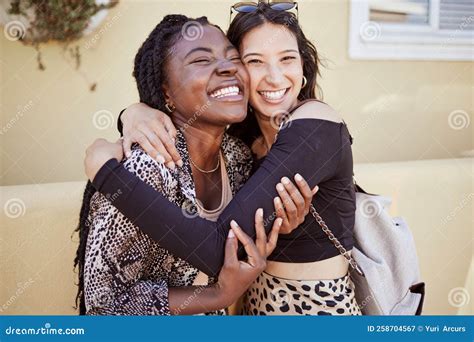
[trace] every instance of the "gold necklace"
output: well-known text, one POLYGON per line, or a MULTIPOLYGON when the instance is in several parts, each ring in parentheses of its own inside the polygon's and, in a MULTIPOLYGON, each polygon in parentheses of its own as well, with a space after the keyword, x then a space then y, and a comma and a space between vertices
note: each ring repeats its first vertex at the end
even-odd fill
POLYGON ((198 167, 192 159, 190 155, 189 158, 193 166, 201 172, 206 174, 215 172, 219 167, 220 165, 220 153, 219 151, 218 158, 218 159, 216 167, 211 170, 204 170, 198 167))

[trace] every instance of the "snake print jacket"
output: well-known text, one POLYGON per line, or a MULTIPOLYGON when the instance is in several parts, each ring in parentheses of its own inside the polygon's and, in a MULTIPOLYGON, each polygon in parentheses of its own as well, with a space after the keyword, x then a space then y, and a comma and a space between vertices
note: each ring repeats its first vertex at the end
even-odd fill
MULTIPOLYGON (((84 283, 87 315, 170 315, 168 299, 168 287, 191 286, 199 271, 185 261, 173 255, 150 238, 117 210, 103 194, 95 193, 91 200, 88 220, 90 227, 86 250, 86 256, 84 272, 84 283)), ((196 196, 186 144, 182 131, 178 132, 176 143, 177 149, 183 159, 183 167, 172 170, 157 162, 147 154, 136 144, 132 148, 132 156, 123 162, 125 167, 177 205, 181 207, 184 215, 196 215, 195 205, 196 196)), ((252 157, 249 148, 241 141, 225 133, 222 144, 222 149, 226 162, 226 167, 233 195, 237 192, 250 175, 252 164, 252 157)), ((205 314, 209 315, 226 315, 225 309, 205 314)), ((215 278, 210 278, 209 283, 216 282, 215 278)), ((121 196, 119 192, 110 196, 121 196)))

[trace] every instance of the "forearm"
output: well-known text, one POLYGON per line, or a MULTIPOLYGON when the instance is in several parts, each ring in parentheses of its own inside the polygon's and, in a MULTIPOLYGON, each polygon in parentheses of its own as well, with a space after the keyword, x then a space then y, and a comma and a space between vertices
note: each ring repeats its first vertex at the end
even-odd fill
MULTIPOLYGON (((273 198, 278 196, 275 186, 283 176, 292 176, 298 172, 307 180, 311 188, 325 180, 336 167, 334 160, 338 160, 337 153, 341 146, 336 143, 325 146, 333 134, 338 134, 337 130, 327 132, 327 128, 313 131, 307 124, 294 124, 281 134, 281 141, 277 141, 261 166, 237 194, 220 216, 216 223, 197 217, 190 218, 182 209, 171 203, 161 194, 122 167, 117 161, 110 160, 102 167, 94 180, 94 185, 102 194, 106 195, 121 212, 143 231, 169 251, 194 265, 205 273, 212 276, 218 274, 224 260, 224 244, 232 219, 236 220, 248 235, 255 239, 254 215, 257 208, 262 208, 266 217, 265 229, 268 234, 276 217, 274 213, 273 198), (288 133, 296 128, 296 132, 288 133), (302 137, 306 141, 298 141, 302 137), (120 192, 120 196, 113 195, 120 192)), ((239 248, 239 258, 245 256, 244 250, 239 248)))
POLYGON ((200 270, 210 276, 216 276, 221 268, 224 257, 224 247, 226 236, 221 236, 216 222, 209 221, 199 217, 191 218, 185 215, 184 210, 170 202, 162 195, 125 168, 115 159, 110 159, 98 172, 93 182, 94 186, 118 209, 135 225, 148 235, 155 241, 175 255, 187 261, 200 270))
POLYGON ((194 286, 169 288, 169 304, 171 315, 190 315, 214 311, 222 309, 228 306, 229 301, 225 300, 220 294, 217 287, 219 285, 210 285, 206 286, 194 286))

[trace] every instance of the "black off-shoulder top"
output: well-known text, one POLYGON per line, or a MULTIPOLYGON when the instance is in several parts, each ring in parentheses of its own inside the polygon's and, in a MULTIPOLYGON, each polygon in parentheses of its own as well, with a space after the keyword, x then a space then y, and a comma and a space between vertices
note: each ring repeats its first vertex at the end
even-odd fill
MULTIPOLYGON (((93 184, 97 190, 111 199, 114 206, 144 232, 172 253, 187 261, 210 276, 217 276, 224 261, 224 247, 232 219, 236 220, 247 234, 255 238, 254 218, 255 212, 259 207, 264 209, 267 234, 270 230, 275 218, 273 200, 278 194, 275 187, 284 175, 291 179, 297 173, 301 174, 312 188, 318 184, 319 190, 312 203, 337 238, 347 250, 353 249, 353 232, 356 205, 353 178, 352 138, 345 124, 321 119, 295 119, 279 132, 276 141, 253 174, 221 214, 216 223, 199 217, 189 217, 182 214, 182 209, 171 203, 160 193, 128 171, 115 159, 109 160, 99 171, 94 179, 93 184), (121 196, 109 196, 120 190, 121 196)), ((338 251, 312 216, 308 214, 303 223, 290 234, 279 236, 277 246, 268 260, 296 263, 319 261, 338 255, 338 251)), ((245 257, 244 249, 239 247, 239 258, 245 257)))

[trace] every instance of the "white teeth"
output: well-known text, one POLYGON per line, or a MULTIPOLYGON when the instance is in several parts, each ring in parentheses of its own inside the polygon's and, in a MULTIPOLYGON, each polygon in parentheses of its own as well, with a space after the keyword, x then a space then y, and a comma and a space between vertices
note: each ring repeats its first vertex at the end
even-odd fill
POLYGON ((236 86, 228 86, 230 87, 222 88, 220 89, 211 93, 210 96, 213 98, 220 98, 228 96, 235 96, 239 94, 239 88, 236 86))
POLYGON ((258 92, 266 98, 272 100, 276 100, 281 99, 284 95, 286 91, 286 89, 281 89, 283 90, 275 91, 264 91, 258 92))

